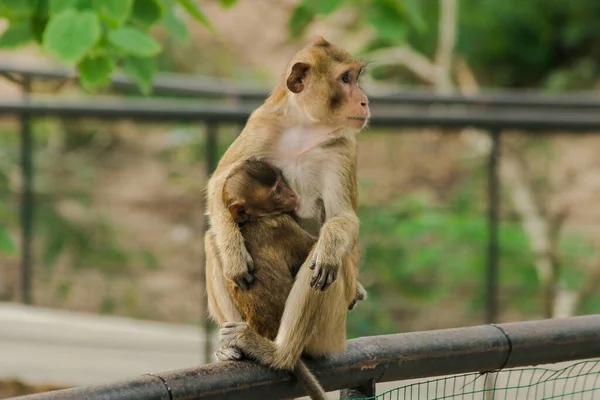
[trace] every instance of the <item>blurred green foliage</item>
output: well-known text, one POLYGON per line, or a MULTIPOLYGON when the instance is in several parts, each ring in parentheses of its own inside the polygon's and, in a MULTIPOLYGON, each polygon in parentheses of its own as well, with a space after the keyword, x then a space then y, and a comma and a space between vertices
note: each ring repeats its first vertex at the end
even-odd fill
MULTIPOLYGON (((209 21, 193 0, 1 0, 0 5, 0 19, 8 20, 8 28, 0 37, 0 49, 14 49, 32 43, 37 43, 48 53, 67 66, 76 66, 83 87, 92 91, 107 85, 113 72, 119 65, 125 74, 137 84, 142 92, 146 94, 151 91, 153 77, 156 71, 156 57, 162 50, 160 44, 153 39, 149 30, 157 25, 161 25, 178 37, 184 39, 187 35, 187 27, 178 14, 176 9, 181 8, 196 21, 213 30, 209 21)), ((225 7, 231 6, 236 0, 221 0, 220 3, 225 7)))
MULTIPOLYGON (((600 3, 587 0, 559 1, 534 0, 525 2, 517 0, 458 0, 457 53, 465 58, 483 84, 495 87, 541 87, 550 90, 588 89, 595 84, 600 73, 600 3)), ((377 49, 407 44, 433 59, 437 45, 439 9, 439 1, 397 0, 326 0, 322 2, 313 0, 302 0, 289 21, 290 36, 294 38, 299 37, 315 18, 328 15, 342 8, 355 9, 357 16, 355 22, 349 25, 348 29, 367 26, 373 30, 375 37, 364 49, 365 53, 377 49)), ((378 79, 410 81, 409 77, 397 68, 391 67, 373 68, 374 77, 378 79)))
POLYGON ((482 0, 463 0, 460 4, 460 24, 458 52, 465 55, 470 64, 485 78, 485 83, 497 86, 524 87, 540 86, 555 90, 564 89, 589 89, 600 72, 600 3, 586 0, 552 1, 535 0, 524 2, 514 0, 504 1, 482 0))
MULTIPOLYGON (((440 208, 431 201, 417 195, 403 197, 386 206, 362 206, 359 211, 363 249, 361 257, 361 281, 368 282, 369 300, 361 303, 349 315, 348 325, 350 337, 399 332, 406 328, 399 324, 407 310, 411 304, 429 305, 437 313, 444 309, 444 303, 458 299, 463 308, 462 315, 466 320, 477 320, 483 316, 485 304, 485 267, 487 263, 487 221, 484 210, 478 207, 472 184, 466 183, 457 192, 446 207, 440 208)), ((500 255, 499 262, 502 311, 534 318, 540 315, 542 306, 539 282, 528 240, 519 222, 503 219, 499 237, 500 255)), ((570 234, 562 236, 560 244, 562 271, 559 284, 566 288, 576 290, 581 288, 586 277, 585 263, 598 255, 589 239, 570 234)), ((600 296, 595 296, 583 306, 589 312, 600 312, 600 296)))
MULTIPOLYGON (((15 218, 16 213, 11 212, 14 211, 8 206, 7 201, 9 199, 2 199, 0 196, 0 254, 4 254, 14 256, 16 253, 16 248, 14 242, 7 229, 7 227, 15 221, 16 217, 15 218)), ((0 161, 0 195, 9 193, 10 183, 7 170, 5 164, 8 160, 4 160, 4 162, 0 161)))
POLYGON ((293 38, 298 38, 317 17, 323 17, 329 15, 343 7, 353 7, 360 10, 361 18, 357 20, 353 27, 368 26, 375 30, 380 38, 391 44, 403 42, 409 26, 419 32, 423 32, 426 26, 422 17, 421 7, 423 2, 419 0, 405 0, 401 1, 393 0, 301 0, 297 5, 288 22, 289 35, 293 38))
MULTIPOLYGON (((75 269, 96 269, 107 277, 130 273, 134 263, 153 271, 158 265, 153 253, 130 250, 124 247, 122 239, 113 222, 108 220, 95 209, 91 190, 94 186, 94 167, 90 163, 90 152, 97 154, 98 142, 104 142, 106 133, 94 128, 81 132, 75 133, 68 129, 57 129, 57 124, 42 120, 33 124, 34 139, 33 158, 36 162, 34 181, 35 185, 34 244, 40 265, 49 272, 53 270, 62 255, 69 256, 69 265, 75 269), (64 211, 64 205, 80 217, 75 218, 64 211)), ((18 154, 19 136, 11 132, 0 132, 0 252, 15 256, 16 250, 8 232, 18 232, 19 197, 17 185, 7 178, 19 176, 18 154)), ((66 278, 57 288, 59 298, 66 299, 73 283, 66 278)))
POLYGON ((13 241, 5 227, 0 225, 0 252, 11 255, 13 255, 16 253, 16 249, 13 241))

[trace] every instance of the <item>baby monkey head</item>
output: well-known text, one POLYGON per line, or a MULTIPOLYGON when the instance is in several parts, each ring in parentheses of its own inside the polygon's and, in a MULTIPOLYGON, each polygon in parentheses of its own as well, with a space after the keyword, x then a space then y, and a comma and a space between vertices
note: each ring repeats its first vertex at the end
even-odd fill
POLYGON ((235 222, 242 223, 254 218, 290 212, 296 210, 298 206, 297 196, 284 180, 281 170, 264 161, 255 159, 249 159, 233 170, 226 180, 223 189, 223 201, 235 222))

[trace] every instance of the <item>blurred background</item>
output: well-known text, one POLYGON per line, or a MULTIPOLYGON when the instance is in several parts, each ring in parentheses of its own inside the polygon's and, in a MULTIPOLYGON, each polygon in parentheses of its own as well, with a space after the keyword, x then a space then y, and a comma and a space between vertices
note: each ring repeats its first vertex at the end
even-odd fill
MULTIPOLYGON (((210 168, 239 133, 244 120, 214 118, 210 124, 190 118, 72 118, 56 112, 28 118, 6 109, 23 104, 111 105, 114 110, 146 105, 151 96, 177 110, 255 107, 278 79, 292 54, 318 35, 371 63, 361 85, 372 98, 415 93, 421 96, 489 95, 515 103, 495 113, 481 106, 469 112, 476 117, 479 111, 500 117, 495 133, 444 123, 385 126, 376 124, 359 135, 359 168, 362 265, 360 279, 371 296, 349 314, 348 335, 353 337, 600 312, 600 130, 503 129, 501 118, 529 114, 540 120, 563 115, 566 122, 582 120, 599 111, 600 65, 600 3, 588 1, 406 0, 206 0, 201 2, 167 0, 91 1, 0 0, 0 99, 0 343, 7 357, 0 357, 0 397, 35 390, 29 384, 72 386, 205 362, 205 300, 203 278, 204 189, 210 168), (70 359, 95 364, 92 346, 106 357, 108 347, 133 363, 107 367, 113 375, 71 364, 60 371, 60 362, 70 359), (171 355, 180 350, 182 356, 167 362, 164 353, 149 355, 158 343, 171 355), (565 106, 544 107, 547 98, 564 99, 565 106), (542 98, 533 111, 519 101, 542 98), (119 348, 139 347, 139 354, 123 355, 119 348), (76 351, 62 342, 65 338, 81 347, 76 351)), ((427 101, 416 104, 372 103, 373 114, 402 115, 436 113, 427 101)))

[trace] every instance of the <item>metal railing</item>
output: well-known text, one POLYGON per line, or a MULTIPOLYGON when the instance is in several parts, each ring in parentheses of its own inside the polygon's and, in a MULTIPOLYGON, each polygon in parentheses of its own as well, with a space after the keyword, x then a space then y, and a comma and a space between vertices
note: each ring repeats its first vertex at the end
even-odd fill
MULTIPOLYGON (((600 99, 598 95, 587 92, 559 96, 555 95, 551 96, 533 91, 504 91, 488 92, 475 95, 467 95, 454 93, 441 95, 430 91, 418 91, 414 90, 398 93, 381 93, 369 96, 370 103, 377 105, 429 105, 436 104, 459 105, 483 107, 505 107, 537 109, 589 109, 598 110, 600 106, 600 99)), ((240 101, 261 102, 265 99, 271 88, 252 85, 242 85, 227 80, 202 77, 194 77, 178 74, 167 74, 163 73, 154 80, 153 87, 153 95, 164 96, 209 98, 216 99, 223 99, 232 98, 240 101)), ((71 69, 59 68, 40 68, 32 67, 26 68, 5 62, 0 64, 0 74, 18 81, 24 78, 28 79, 58 81, 77 78, 71 69)), ((139 92, 136 84, 125 77, 117 75, 111 79, 111 87, 117 91, 139 92)))
MULTIPOLYGON (((31 304, 31 259, 32 219, 34 203, 33 188, 33 170, 31 124, 32 117, 57 116, 68 118, 89 117, 105 119, 126 118, 143 121, 183 121, 204 123, 207 127, 206 158, 207 174, 211 174, 217 163, 218 125, 222 123, 244 124, 257 102, 265 98, 268 92, 262 88, 238 87, 228 82, 193 78, 177 75, 160 76, 155 80, 154 93, 162 95, 191 96, 207 99, 234 99, 239 101, 229 102, 200 102, 174 99, 88 98, 69 100, 29 95, 33 80, 64 80, 74 76, 66 69, 21 69, 8 65, 0 65, 0 74, 23 86, 23 98, 19 101, 0 101, 0 115, 18 115, 21 127, 21 167, 23 183, 21 201, 21 280, 20 285, 21 301, 31 304)), ((374 127, 424 127, 457 128, 472 127, 487 130, 492 139, 488 162, 488 231, 486 292, 487 296, 487 322, 495 322, 498 308, 498 238, 500 182, 498 174, 500 154, 500 138, 503 130, 509 129, 550 132, 600 132, 600 97, 589 94, 562 96, 549 96, 531 92, 517 93, 502 92, 468 96, 455 94, 443 96, 426 92, 409 92, 400 94, 370 95, 373 114, 370 125, 374 127)), ((118 90, 136 90, 135 84, 121 76, 112 80, 113 87, 118 90)))
MULTIPOLYGON (((510 368, 600 357, 600 314, 560 319, 522 322, 367 337, 350 340, 345 353, 318 360, 307 360, 307 364, 327 391, 343 389, 339 398, 374 397, 376 383, 472 372, 493 372, 510 368)), ((155 399, 186 400, 270 399, 287 398, 304 395, 303 388, 293 376, 283 371, 274 371, 250 362, 221 362, 194 368, 144 375, 136 379, 110 384, 76 388, 20 397, 20 400, 116 399, 121 400, 155 399)))

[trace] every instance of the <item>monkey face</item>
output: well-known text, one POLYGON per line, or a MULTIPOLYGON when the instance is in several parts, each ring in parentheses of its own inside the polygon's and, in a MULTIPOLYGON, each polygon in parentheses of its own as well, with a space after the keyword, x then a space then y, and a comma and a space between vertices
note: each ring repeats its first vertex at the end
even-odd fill
POLYGON ((297 196, 293 190, 281 179, 280 179, 272 190, 271 194, 272 200, 274 204, 274 209, 282 213, 287 212, 291 212, 297 210, 299 205, 297 196))
POLYGON ((310 45, 296 54, 292 62, 291 70, 286 82, 288 89, 295 98, 295 103, 302 110, 309 121, 326 125, 336 129, 345 129, 357 134, 367 124, 370 114, 368 99, 359 86, 359 77, 364 68, 364 64, 358 60, 354 59, 350 54, 326 41, 322 38, 319 38, 310 45))
POLYGON ((223 200, 230 212, 234 221, 241 223, 245 222, 252 218, 274 215, 293 211, 298 208, 298 201, 295 193, 284 180, 281 170, 264 161, 256 159, 248 159, 235 170, 225 181, 223 191, 223 200))
POLYGON ((293 190, 279 177, 274 185, 270 187, 263 185, 257 185, 257 182, 252 183, 253 191, 249 193, 245 201, 245 205, 246 211, 250 216, 259 217, 284 213, 295 211, 298 206, 298 201, 297 196, 293 190))

